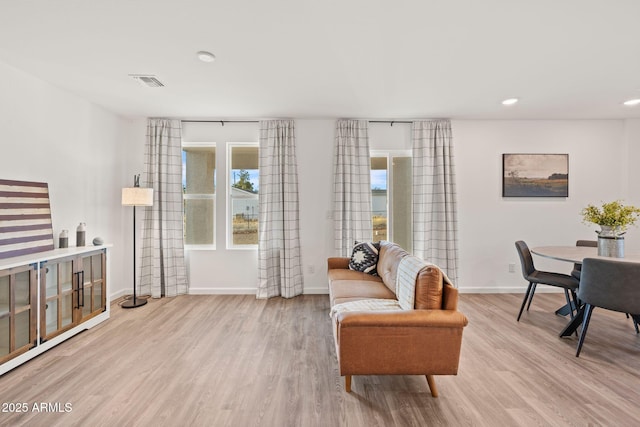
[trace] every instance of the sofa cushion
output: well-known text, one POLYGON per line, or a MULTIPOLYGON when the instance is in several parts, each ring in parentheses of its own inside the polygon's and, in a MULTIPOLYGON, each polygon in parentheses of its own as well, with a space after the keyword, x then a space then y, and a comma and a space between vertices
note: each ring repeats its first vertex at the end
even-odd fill
POLYGON ((349 263, 349 269, 362 272, 373 275, 377 275, 376 267, 378 262, 380 243, 364 242, 356 242, 353 248, 351 259, 349 263))
POLYGON ((370 312, 393 311, 398 311, 402 310, 399 303, 396 299, 364 299, 360 300, 346 302, 333 305, 330 311, 330 317, 334 318, 338 314, 346 312, 370 312))
POLYGON ((377 270, 378 274, 382 279, 386 286, 395 294, 396 289, 397 269, 401 259, 409 254, 397 244, 386 241, 380 241, 380 252, 377 270))
POLYGON ((383 299, 395 299, 395 294, 388 289, 381 281, 376 282, 372 281, 348 280, 333 280, 329 288, 332 307, 336 302, 336 300, 353 299, 374 299, 378 298, 383 299))
POLYGON ((377 282, 379 283, 383 281, 379 276, 375 276, 361 272, 347 269, 332 269, 327 272, 328 277, 329 281, 338 280, 357 280, 371 282, 377 282))

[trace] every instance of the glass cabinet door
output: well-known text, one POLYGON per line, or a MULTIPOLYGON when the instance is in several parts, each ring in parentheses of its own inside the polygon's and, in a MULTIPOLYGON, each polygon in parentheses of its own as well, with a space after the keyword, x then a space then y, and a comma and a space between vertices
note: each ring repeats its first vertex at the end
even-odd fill
POLYGON ((35 305, 32 305, 31 296, 32 298, 32 286, 35 287, 35 283, 32 284, 31 271, 24 271, 15 274, 14 302, 15 312, 15 348, 28 347, 35 338, 35 323, 33 320, 35 312, 35 305))
POLYGON ((48 339, 73 326, 73 303, 74 289, 73 285, 74 271, 74 261, 70 259, 54 262, 46 263, 41 267, 45 273, 41 284, 44 290, 43 295, 44 300, 42 304, 43 312, 41 315, 41 335, 44 339, 48 339))
POLYGON ((42 268, 46 273, 42 285, 44 290, 43 295, 41 319, 41 335, 45 340, 49 339, 106 310, 106 283, 105 270, 106 254, 101 251, 75 257, 71 257, 45 263, 42 268))
POLYGON ((0 361, 10 353, 10 275, 0 275, 0 361))
POLYGON ((80 279, 83 283, 81 290, 82 294, 80 298, 81 307, 81 320, 82 320, 104 311, 106 307, 105 294, 105 283, 104 271, 105 255, 102 253, 95 253, 83 257, 81 261, 81 270, 80 279))
POLYGON ((6 361, 31 348, 35 345, 36 333, 36 291, 37 283, 35 266, 26 266, 0 271, 0 362, 6 361))

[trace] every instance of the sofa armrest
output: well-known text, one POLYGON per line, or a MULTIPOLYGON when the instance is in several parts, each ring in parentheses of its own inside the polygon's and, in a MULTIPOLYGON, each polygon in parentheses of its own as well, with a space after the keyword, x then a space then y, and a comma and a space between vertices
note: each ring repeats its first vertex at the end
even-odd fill
POLYGON ((462 328, 468 324, 467 318, 461 312, 449 310, 404 310, 402 311, 374 312, 345 312, 338 314, 337 319, 340 328, 346 328, 369 327, 375 326, 380 327, 417 327, 440 328, 462 328))
POLYGON ((442 301, 442 310, 457 310, 459 290, 447 283, 445 283, 443 288, 442 301))
POLYGON ((348 269, 349 267, 350 257, 331 257, 329 258, 328 259, 328 270, 335 269, 348 269))
POLYGON ((442 310, 409 310, 389 312, 344 312, 337 315, 337 323, 334 330, 336 349, 341 375, 456 375, 458 369, 463 331, 468 322, 466 317, 458 311, 442 310))

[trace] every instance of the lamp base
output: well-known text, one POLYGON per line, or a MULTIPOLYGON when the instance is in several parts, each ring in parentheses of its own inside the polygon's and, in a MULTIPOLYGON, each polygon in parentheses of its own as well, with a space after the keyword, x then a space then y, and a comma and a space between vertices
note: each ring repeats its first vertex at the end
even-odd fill
POLYGON ((131 298, 131 299, 124 301, 121 305, 121 307, 126 308, 135 308, 147 304, 147 299, 135 298, 131 298))

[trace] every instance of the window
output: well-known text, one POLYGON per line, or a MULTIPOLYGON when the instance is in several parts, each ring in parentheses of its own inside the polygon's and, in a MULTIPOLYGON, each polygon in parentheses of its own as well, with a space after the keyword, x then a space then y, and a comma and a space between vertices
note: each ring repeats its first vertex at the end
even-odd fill
POLYGON ((228 240, 230 248, 255 248, 258 243, 258 218, 259 164, 259 149, 256 143, 235 143, 228 146, 229 199, 229 219, 228 224, 229 235, 228 240))
POLYGON ((182 159, 182 178, 184 197, 184 233, 185 245, 194 245, 211 248, 215 246, 215 178, 216 148, 214 144, 202 145, 193 145, 183 144, 182 159))
POLYGON ((386 240, 397 243, 408 251, 412 252, 412 167, 411 152, 385 152, 373 151, 371 159, 371 180, 372 202, 373 241, 386 240))

